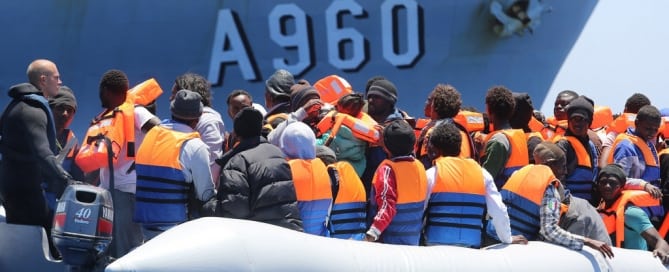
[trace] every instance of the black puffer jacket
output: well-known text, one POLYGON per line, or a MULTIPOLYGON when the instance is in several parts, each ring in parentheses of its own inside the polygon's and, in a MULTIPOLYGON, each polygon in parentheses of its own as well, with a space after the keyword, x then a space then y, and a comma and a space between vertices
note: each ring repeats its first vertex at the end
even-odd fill
POLYGON ((244 139, 233 149, 222 156, 217 162, 223 166, 221 172, 219 190, 217 197, 206 204, 204 214, 233 218, 252 220, 276 225, 295 230, 303 231, 302 222, 300 218, 295 189, 290 168, 280 148, 268 143, 262 136, 254 139, 244 139))

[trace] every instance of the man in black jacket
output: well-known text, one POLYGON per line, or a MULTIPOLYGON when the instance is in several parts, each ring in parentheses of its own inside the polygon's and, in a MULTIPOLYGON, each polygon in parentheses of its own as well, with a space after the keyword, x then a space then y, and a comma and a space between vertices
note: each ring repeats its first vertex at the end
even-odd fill
POLYGON ((241 141, 233 149, 227 152, 216 162, 223 166, 220 177, 219 191, 216 197, 206 204, 204 214, 231 218, 246 219, 267 223, 303 232, 302 223, 300 218, 295 189, 290 168, 284 155, 279 148, 267 142, 261 135, 262 122, 263 118, 261 112, 249 107, 238 112, 234 119, 234 132, 241 141))
POLYGON ((29 66, 27 72, 30 83, 24 83, 12 86, 8 93, 12 100, 3 113, 0 122, 0 153, 2 153, 2 165, 0 169, 0 199, 4 199, 3 204, 7 215, 6 219, 7 223, 43 226, 50 238, 51 221, 41 185, 43 181, 49 182, 52 188, 59 188, 56 197, 60 195, 72 178, 61 166, 58 162, 55 155, 57 150, 55 125, 47 99, 56 95, 61 84, 59 72, 55 64, 48 60, 40 59, 32 62, 29 66))

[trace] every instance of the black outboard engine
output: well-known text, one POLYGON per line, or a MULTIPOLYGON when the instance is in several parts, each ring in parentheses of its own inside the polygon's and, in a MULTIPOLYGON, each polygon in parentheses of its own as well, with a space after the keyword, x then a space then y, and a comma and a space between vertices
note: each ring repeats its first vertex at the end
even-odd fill
POLYGON ((84 270, 93 270, 96 265, 106 259, 108 247, 112 239, 113 217, 113 204, 110 192, 102 188, 89 185, 69 185, 58 202, 54 218, 52 233, 54 244, 60 252, 64 262, 74 268, 78 267, 84 270))

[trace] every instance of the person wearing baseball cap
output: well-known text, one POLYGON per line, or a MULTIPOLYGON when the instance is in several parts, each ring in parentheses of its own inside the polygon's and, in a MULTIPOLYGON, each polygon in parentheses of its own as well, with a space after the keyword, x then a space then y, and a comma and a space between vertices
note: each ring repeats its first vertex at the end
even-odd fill
POLYGON ((588 135, 588 131, 593 118, 594 108, 593 104, 584 96, 579 96, 570 102, 566 109, 568 117, 567 122, 567 129, 564 136, 556 136, 556 144, 565 152, 567 164, 566 178, 562 179, 563 184, 573 195, 587 200, 593 205, 597 205, 599 200, 593 196, 593 188, 594 184, 592 182, 597 174, 598 153, 594 143, 590 139, 588 135))

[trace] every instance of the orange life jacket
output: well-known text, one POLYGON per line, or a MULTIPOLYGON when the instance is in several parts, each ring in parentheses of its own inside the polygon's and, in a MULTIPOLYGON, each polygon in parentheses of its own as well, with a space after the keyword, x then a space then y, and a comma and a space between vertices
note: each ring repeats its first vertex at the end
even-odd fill
POLYGON ((553 132, 553 136, 550 138, 547 138, 547 140, 552 140, 552 137, 554 137, 560 135, 564 135, 566 131, 568 128, 568 120, 558 120, 554 118, 556 117, 550 117, 547 119, 547 123, 548 123, 550 128, 553 132))
POLYGON ((618 247, 623 247, 624 237, 624 214, 628 205, 633 205, 639 207, 650 207, 659 205, 659 200, 655 199, 647 192, 638 190, 624 190, 621 195, 611 207, 603 208, 604 202, 598 210, 606 226, 609 235, 615 234, 615 245, 618 247))
POLYGON ((610 132, 614 132, 619 134, 623 133, 630 127, 635 127, 636 114, 632 113, 623 113, 610 123, 607 129, 607 133, 610 132))
POLYGON ((325 164, 319 159, 313 159, 309 160, 301 159, 291 159, 289 162, 295 188, 301 218, 302 218, 305 232, 326 237, 328 232, 326 226, 327 219, 332 203, 332 194, 330 180, 325 164))
POLYGON ((331 210, 328 227, 329 225, 330 236, 335 238, 360 240, 364 239, 365 233, 367 229, 366 224, 367 201, 365 189, 363 184, 352 165, 348 162, 344 161, 340 161, 329 165, 327 167, 331 180, 339 182, 333 186, 333 191, 334 203, 331 210))
POLYGON ((127 98, 125 102, 111 111, 104 111, 93 120, 84 138, 79 151, 75 159, 76 164, 86 173, 102 168, 110 166, 108 161, 111 156, 112 164, 116 164, 122 148, 126 148, 128 157, 134 157, 134 153, 135 149, 134 144, 134 102, 127 98), (112 154, 108 152, 109 147, 105 137, 110 141, 112 154))
POLYGON ((354 202, 367 201, 366 196, 365 189, 360 178, 350 163, 346 161, 340 161, 326 166, 329 169, 335 169, 339 178, 339 189, 334 203, 337 204, 354 202))
POLYGON ((137 85, 128 91, 129 100, 134 101, 134 104, 139 105, 146 106, 157 99, 163 92, 162 88, 154 78, 151 78, 137 85))
MULTIPOLYGON (((506 129, 504 130, 500 130, 494 131, 487 135, 484 141, 484 147, 490 139, 497 133, 504 133, 508 140, 510 145, 508 151, 509 157, 507 160, 503 170, 495 177, 495 182, 498 188, 502 188, 503 185, 512 173, 520 168, 529 164, 529 156, 527 142, 525 134, 521 129, 506 129)), ((483 150, 482 158, 485 157, 485 150, 483 150)))
POLYGON ((662 136, 662 139, 666 140, 669 139, 669 118, 668 116, 664 116, 663 118, 662 116, 662 121, 660 127, 658 131, 659 131, 660 136, 662 136))
POLYGON ((317 81, 313 86, 318 92, 322 101, 327 103, 334 104, 344 95, 349 94, 353 92, 352 88, 348 81, 343 78, 336 75, 329 75, 317 81))
POLYGON ((482 113, 467 111, 462 110, 452 119, 457 123, 464 127, 468 133, 471 133, 484 130, 485 126, 484 118, 482 113))
POLYGON ((426 212, 426 224, 424 228, 424 236, 427 244, 438 244, 463 245, 476 248, 480 247, 485 213, 486 202, 485 198, 486 192, 485 182, 481 166, 474 160, 455 157, 440 157, 434 163, 437 171, 436 178, 429 200, 428 210, 426 212))
POLYGON ((607 106, 595 106, 594 109, 593 118, 592 122, 590 126, 591 129, 596 129, 604 127, 610 124, 614 120, 611 108, 607 106))
MULTIPOLYGON (((559 183, 549 166, 543 165, 528 165, 513 173, 500 192, 507 207, 510 219, 512 234, 521 234, 528 238, 533 240, 538 236, 540 228, 540 209, 544 194, 548 185, 552 184, 557 187, 559 183)), ((496 236, 490 223, 488 229, 488 234, 496 236)), ((569 208, 565 205, 561 205, 560 210, 562 214, 569 208)))
POLYGON ((137 184, 135 210, 133 220, 147 225, 164 226, 171 226, 188 220, 188 208, 187 203, 191 197, 189 190, 192 185, 185 180, 181 164, 179 160, 182 146, 187 141, 199 137, 198 132, 185 133, 171 130, 160 126, 153 128, 147 133, 143 143, 138 149, 136 159, 137 184))
MULTIPOLYGON (((414 132, 416 139, 419 139, 421 134, 422 129, 426 127, 429 122, 432 121, 430 118, 418 118, 420 119, 416 119, 416 123, 414 127, 414 132)), ((418 148, 417 145, 414 149, 416 150, 418 148)), ((418 144, 418 140, 416 143, 418 144)))
MULTIPOLYGON (((461 140, 460 152, 459 157, 466 158, 475 158, 476 154, 471 138, 463 126, 462 128, 459 123, 455 125, 459 128, 462 141, 461 140)), ((422 138, 416 141, 417 144, 421 142, 416 156, 420 158, 427 155, 427 151, 428 141, 430 135, 435 126, 429 128, 427 132, 425 132, 422 138)))
MULTIPOLYGON (((381 240, 385 243, 394 244, 399 244, 418 245, 422 226, 423 211, 427 197, 427 181, 425 169, 422 163, 418 160, 395 162, 386 158, 379 166, 380 167, 387 165, 391 167, 396 179, 397 192, 396 213, 391 222, 381 236, 381 240)), ((376 202, 372 200, 370 211, 374 214, 379 210, 376 202)), ((377 183, 379 179, 376 171, 372 182, 377 183)), ((371 199, 374 199, 376 193, 372 188, 372 195, 371 199)))
POLYGON ((335 111, 331 111, 316 125, 318 137, 328 131, 331 131, 329 136, 325 143, 326 147, 333 140, 341 126, 343 125, 349 128, 352 132, 354 137, 370 143, 377 143, 379 139, 380 135, 379 131, 375 128, 376 122, 371 119, 372 123, 364 121, 363 120, 344 113, 340 113, 335 111))
POLYGON ((669 231, 669 216, 665 216, 663 221, 658 232, 662 238, 666 237, 666 236, 669 231))
POLYGON ((647 167, 649 166, 654 167, 659 167, 656 158, 651 150, 644 140, 634 135, 626 133, 620 133, 616 138, 614 142, 611 147, 611 151, 607 159, 608 164, 614 163, 614 151, 616 147, 620 142, 624 140, 628 140, 632 142, 642 153, 647 167))

